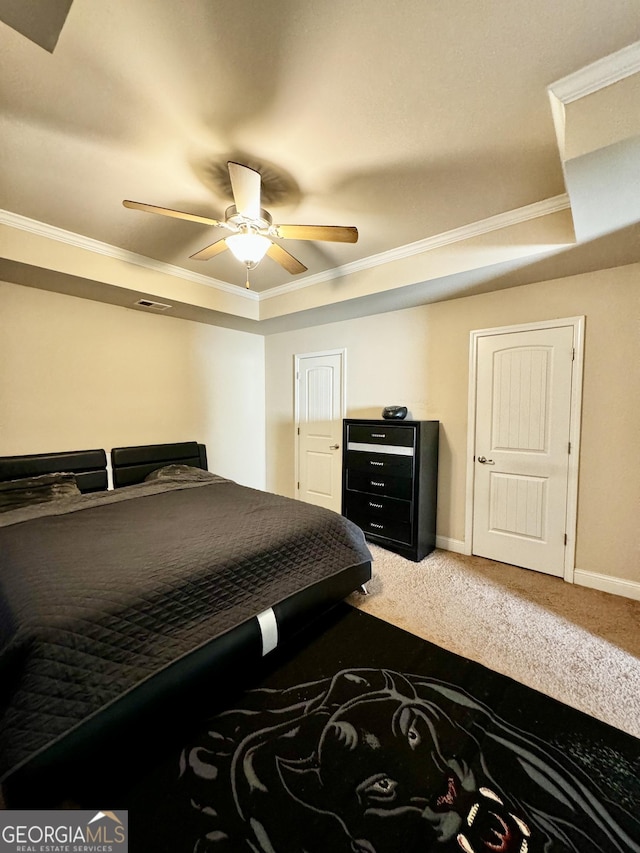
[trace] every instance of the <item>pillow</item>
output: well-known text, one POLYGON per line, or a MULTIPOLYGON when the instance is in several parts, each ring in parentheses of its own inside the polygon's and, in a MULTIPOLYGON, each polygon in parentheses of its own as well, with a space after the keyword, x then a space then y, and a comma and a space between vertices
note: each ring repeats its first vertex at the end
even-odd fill
POLYGON ((149 473, 145 478, 145 482, 152 482, 160 480, 167 480, 187 482, 218 481, 222 479, 217 475, 208 471, 185 464, 170 464, 157 469, 149 473))
POLYGON ((54 473, 0 482, 0 513, 32 505, 57 500, 63 498, 82 495, 77 485, 74 473, 64 473, 54 473))

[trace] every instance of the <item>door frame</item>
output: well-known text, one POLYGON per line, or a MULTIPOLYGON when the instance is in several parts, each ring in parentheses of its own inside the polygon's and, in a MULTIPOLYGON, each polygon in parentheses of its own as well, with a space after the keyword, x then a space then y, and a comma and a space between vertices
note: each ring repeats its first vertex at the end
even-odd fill
MULTIPOLYGON (((300 500, 299 478, 300 466, 299 441, 300 408, 299 379, 300 363, 301 359, 337 355, 341 355, 341 386, 342 392, 340 398, 340 421, 346 417, 346 402, 347 398, 346 389, 346 366, 347 352, 346 347, 294 355, 294 371, 293 375, 294 395, 294 452, 295 456, 294 477, 294 498, 300 500)), ((344 450, 341 446, 340 451, 341 458, 344 450)))
POLYGON ((564 580, 573 584, 575 567, 577 520, 578 486, 583 379, 585 316, 579 316, 470 331, 468 407, 466 497, 465 518, 465 555, 473 554, 473 528, 475 459, 477 367, 478 342, 481 337, 570 326, 573 330, 574 355, 571 388, 570 423, 569 439, 571 446, 568 468, 566 527, 567 542, 564 554, 564 580))

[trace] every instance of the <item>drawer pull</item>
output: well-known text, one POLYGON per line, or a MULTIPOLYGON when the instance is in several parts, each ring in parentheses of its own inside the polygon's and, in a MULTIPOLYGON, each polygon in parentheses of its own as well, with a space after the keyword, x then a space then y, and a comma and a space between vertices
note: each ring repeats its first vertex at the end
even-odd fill
POLYGON ((370 460, 370 464, 374 466, 384 467, 384 462, 370 460))
POLYGON ((386 438, 386 434, 382 433, 372 433, 371 436, 377 438, 386 438))
POLYGON ((370 525, 371 528, 374 528, 382 530, 384 529, 384 525, 371 522, 370 525))
POLYGON ((385 482, 370 481, 370 485, 376 487, 383 487, 385 486, 385 482))
POLYGON ((373 508, 380 509, 384 508, 382 504, 369 501, 369 506, 373 508))

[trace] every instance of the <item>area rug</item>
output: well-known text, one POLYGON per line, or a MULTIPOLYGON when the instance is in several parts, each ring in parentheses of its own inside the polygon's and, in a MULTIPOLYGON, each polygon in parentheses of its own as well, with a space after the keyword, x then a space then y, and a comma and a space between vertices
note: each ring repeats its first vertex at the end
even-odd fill
POLYGON ((130 827, 132 850, 201 853, 429 853, 610 853, 640 853, 640 741, 475 663, 448 652, 345 604, 334 610, 319 633, 315 629, 294 656, 272 656, 258 686, 237 697, 230 707, 209 717, 172 746, 158 743, 151 759, 123 773, 130 827))

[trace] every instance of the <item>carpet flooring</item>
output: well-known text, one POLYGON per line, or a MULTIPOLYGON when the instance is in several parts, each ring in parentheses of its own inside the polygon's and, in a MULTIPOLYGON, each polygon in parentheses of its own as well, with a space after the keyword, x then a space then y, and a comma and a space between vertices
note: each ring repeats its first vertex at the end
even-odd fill
POLYGON ((572 584, 553 577, 484 559, 437 550, 417 564, 372 544, 374 576, 367 597, 352 595, 349 603, 451 651, 467 657, 640 738, 640 602, 572 584))

